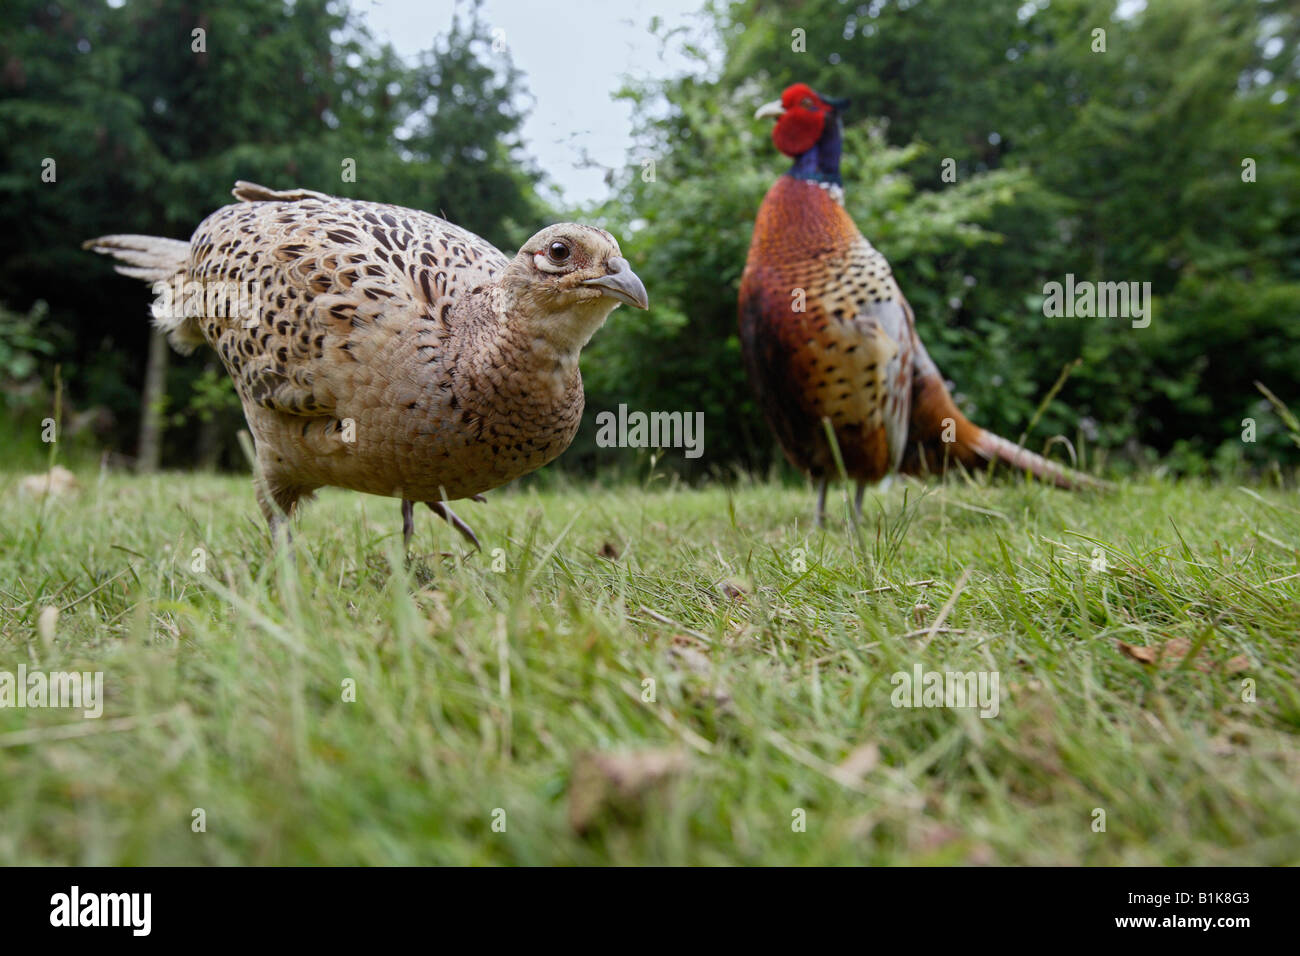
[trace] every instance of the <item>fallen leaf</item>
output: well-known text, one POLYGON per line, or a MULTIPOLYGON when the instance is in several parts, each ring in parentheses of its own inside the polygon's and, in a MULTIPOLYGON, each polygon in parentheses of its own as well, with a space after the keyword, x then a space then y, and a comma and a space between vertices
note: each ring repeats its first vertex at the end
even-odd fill
POLYGON ((747 591, 746 587, 741 583, 730 579, 724 579, 716 585, 717 589, 722 596, 730 600, 737 600, 741 599, 746 595, 747 591))
POLYGON ((1128 657, 1145 664, 1155 664, 1158 658, 1158 649, 1150 646, 1138 646, 1129 644, 1123 641, 1117 641, 1118 649, 1128 657))
POLYGON ((968 865, 977 866, 994 866, 997 862, 995 853, 992 847, 986 843, 977 843, 968 851, 967 858, 968 865))
POLYGON ((709 657, 686 640, 679 641, 676 636, 668 649, 667 655, 670 662, 687 670, 707 676, 712 673, 712 665, 709 657))
POLYGON ((1246 655, 1237 655, 1226 662, 1225 669, 1227 673, 1237 673, 1245 671, 1250 668, 1250 661, 1246 655))
POLYGON ((670 644, 676 646, 700 647, 706 650, 711 646, 708 642, 695 635, 683 633, 675 633, 670 640, 670 644))
POLYGON ((43 645, 47 651, 52 648, 55 638, 57 622, 59 617, 59 611, 58 607, 51 605, 43 607, 38 616, 38 633, 43 645))
MULTIPOLYGON (((1192 649, 1193 645, 1189 639, 1180 637, 1171 639, 1160 645, 1142 646, 1130 645, 1122 641, 1117 642, 1121 651, 1128 656, 1145 664, 1158 665, 1164 670, 1171 670, 1179 667, 1192 649)), ((1213 670, 1213 665, 1203 658, 1195 660, 1192 664, 1197 670, 1207 673, 1213 670)))
POLYGON ((1209 740, 1209 751, 1215 756, 1220 757, 1224 757, 1233 755, 1237 749, 1229 739, 1223 735, 1219 735, 1209 740))
POLYGON ((627 817, 637 813, 647 795, 662 788, 669 781, 685 772, 689 765, 688 755, 680 748, 661 748, 627 752, 583 752, 576 758, 569 789, 569 823, 578 834, 584 833, 606 812, 627 817))
POLYGON ((879 761, 879 747, 874 741, 857 747, 847 755, 843 761, 835 767, 833 774, 838 781, 846 785, 851 786, 858 784, 876 767, 879 761))
POLYGON ((699 675, 709 681, 708 691, 716 705, 725 705, 730 702, 731 696, 728 690, 715 680, 711 658, 698 648, 709 646, 689 635, 679 634, 673 636, 666 655, 669 663, 675 668, 699 675))
POLYGON ((71 471, 57 464, 46 473, 23 476, 19 483, 19 489, 21 493, 35 497, 48 496, 52 498, 63 497, 79 490, 79 485, 71 471))
MULTIPOLYGON (((1179 666, 1192 648, 1192 642, 1185 638, 1175 638, 1162 645, 1160 653, 1160 664, 1163 669, 1173 669, 1179 666)), ((1213 670, 1210 662, 1202 658, 1194 661, 1193 666, 1204 673, 1213 670)))
POLYGON ((962 830, 949 824, 928 820, 922 820, 911 828, 909 835, 909 845, 920 854, 934 853, 963 838, 965 834, 962 830))

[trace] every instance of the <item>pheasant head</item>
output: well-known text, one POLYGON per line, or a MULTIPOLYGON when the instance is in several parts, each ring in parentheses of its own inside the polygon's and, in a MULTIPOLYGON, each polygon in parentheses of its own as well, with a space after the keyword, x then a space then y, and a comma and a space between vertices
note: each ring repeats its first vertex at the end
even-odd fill
POLYGON ((847 100, 835 99, 819 94, 802 82, 787 87, 780 100, 765 104, 755 114, 755 119, 776 118, 772 136, 774 143, 781 152, 796 160, 790 174, 800 178, 840 184, 839 168, 842 145, 842 122, 839 114, 849 105, 847 100))
POLYGON ((644 285, 621 254, 617 241, 609 233, 594 227, 564 222, 544 229, 527 241, 502 275, 497 286, 502 296, 501 308, 511 321, 526 326, 521 331, 550 344, 561 355, 575 357, 620 302, 642 309, 648 308, 648 297, 644 285))

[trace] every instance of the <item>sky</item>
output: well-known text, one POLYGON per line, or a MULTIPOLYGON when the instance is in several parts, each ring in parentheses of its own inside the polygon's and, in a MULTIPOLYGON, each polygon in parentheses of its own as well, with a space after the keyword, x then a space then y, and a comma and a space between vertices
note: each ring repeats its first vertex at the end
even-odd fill
MULTIPOLYGON (((605 168, 627 164, 632 140, 631 104, 612 98, 626 78, 660 78, 684 73, 691 64, 671 44, 666 53, 648 27, 652 17, 658 16, 666 29, 686 27, 694 37, 703 34, 706 22, 698 13, 703 0, 650 0, 640 3, 617 0, 484 0, 483 17, 504 42, 532 97, 531 111, 523 130, 524 146, 569 203, 582 203, 606 197, 605 168), (583 168, 583 150, 600 166, 583 168)), ((458 4, 450 0, 352 0, 355 9, 362 13, 377 40, 390 42, 401 56, 411 60, 448 29, 458 4)))

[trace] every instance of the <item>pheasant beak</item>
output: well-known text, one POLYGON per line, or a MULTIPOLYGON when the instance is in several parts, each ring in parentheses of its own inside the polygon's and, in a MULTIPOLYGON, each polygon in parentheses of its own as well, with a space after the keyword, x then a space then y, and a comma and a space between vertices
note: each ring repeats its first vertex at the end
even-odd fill
POLYGON ((648 309, 648 295, 642 282, 632 270, 627 260, 621 257, 611 257, 607 262, 608 274, 583 281, 583 285, 599 288, 602 295, 607 296, 640 309, 648 309))
POLYGON ((754 119, 757 120, 767 118, 778 118, 784 114, 785 108, 780 100, 776 100, 763 105, 754 113, 754 119))

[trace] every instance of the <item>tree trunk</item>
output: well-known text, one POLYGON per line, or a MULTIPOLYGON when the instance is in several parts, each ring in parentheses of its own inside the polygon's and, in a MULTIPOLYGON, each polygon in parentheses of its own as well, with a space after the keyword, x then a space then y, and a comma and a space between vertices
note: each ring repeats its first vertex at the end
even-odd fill
POLYGON ((157 471, 160 461, 163 426, 163 403, 165 392, 169 348, 165 334, 154 329, 151 334, 147 366, 142 398, 142 408, 137 467, 140 472, 152 472, 157 471))
MULTIPOLYGON (((195 447, 195 467, 201 470, 212 470, 217 467, 222 448, 223 426, 227 424, 226 415, 216 409, 208 409, 208 419, 203 420, 201 415, 195 447)), ((224 374, 215 361, 205 363, 204 376, 213 371, 219 371, 224 374)))

